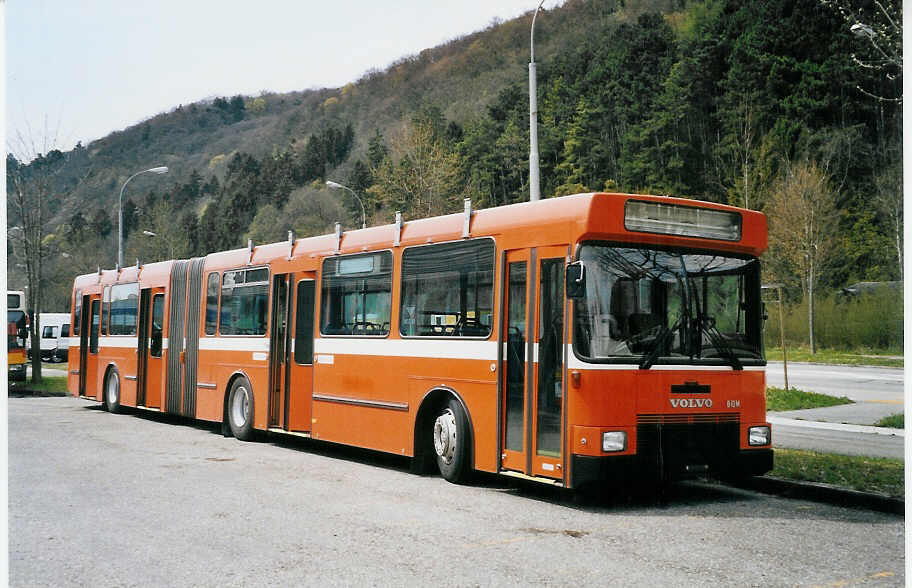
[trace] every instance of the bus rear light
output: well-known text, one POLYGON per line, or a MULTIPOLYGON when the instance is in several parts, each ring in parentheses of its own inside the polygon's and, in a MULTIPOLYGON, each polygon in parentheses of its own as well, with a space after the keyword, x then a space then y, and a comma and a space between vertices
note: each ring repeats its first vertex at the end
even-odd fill
POLYGON ((627 446, 627 433, 623 431, 611 431, 602 433, 602 450, 605 452, 618 452, 626 450, 627 446))
POLYGON ((748 444, 751 446, 761 446, 770 444, 771 436, 770 426, 757 426, 755 427, 750 427, 748 433, 748 444))
POLYGON ((695 237, 731 241, 738 241, 741 237, 741 215, 734 212, 661 203, 630 200, 625 205, 625 228, 631 231, 695 237))

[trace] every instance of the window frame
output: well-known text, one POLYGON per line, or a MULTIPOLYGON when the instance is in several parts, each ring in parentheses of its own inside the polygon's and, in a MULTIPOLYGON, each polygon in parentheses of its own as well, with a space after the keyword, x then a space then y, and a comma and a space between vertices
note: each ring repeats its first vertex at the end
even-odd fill
POLYGON ((219 304, 218 326, 217 331, 218 336, 225 337, 262 338, 269 336, 269 324, 271 317, 271 304, 272 300, 271 285, 272 274, 268 265, 263 266, 231 268, 220 271, 219 304), (262 285, 266 286, 266 298, 267 310, 264 333, 258 334, 227 334, 222 332, 222 313, 221 315, 225 275, 230 273, 243 271, 245 274, 245 283, 233 288, 245 288, 249 285, 258 286, 262 285), (254 282, 249 284, 246 280, 246 273, 255 270, 266 270, 266 280, 254 282))
MULTIPOLYGON (((645 249, 694 255, 705 255, 722 256, 744 260, 758 264, 756 280, 761 283, 760 257, 749 253, 689 246, 677 244, 657 243, 650 241, 626 241, 587 239, 576 243, 572 257, 573 263, 580 260, 581 251, 584 246, 598 246, 634 249, 645 249)), ((619 355, 599 358, 589 357, 579 352, 578 345, 578 337, 576 319, 577 307, 581 300, 568 300, 571 304, 568 310, 569 330, 571 334, 569 342, 574 358, 581 363, 592 366, 601 364, 608 365, 635 365, 642 360, 643 355, 623 356, 619 355)), ((691 362, 689 358, 681 357, 658 356, 653 365, 687 366, 683 369, 701 369, 730 365, 724 359, 710 358, 695 358, 691 362)), ((760 358, 737 357, 744 366, 766 366, 767 362, 764 345, 763 328, 763 320, 757 324, 758 332, 760 358)), ((758 305, 756 312, 762 317, 762 297, 757 299, 758 305)))
POLYGON ((315 322, 319 325, 319 337, 324 338, 363 338, 380 339, 389 338, 393 330, 393 299, 396 270, 396 257, 392 249, 387 248, 341 255, 325 256, 320 265, 319 290, 315 292, 315 297, 319 295, 319 315, 314 317, 315 322), (348 258, 364 257, 372 255, 383 254, 387 252, 390 256, 389 289, 389 325, 386 333, 373 335, 369 334, 328 334, 324 332, 323 316, 324 308, 323 292, 326 281, 326 274, 325 270, 326 264, 329 260, 338 260, 348 258))
POLYGON ((206 282, 206 301, 203 308, 204 314, 203 318, 204 336, 219 336, 219 330, 221 299, 222 272, 217 270, 208 272, 206 282), (212 276, 217 276, 216 285, 216 289, 215 312, 216 310, 214 329, 210 334, 209 329, 208 313, 209 309, 209 288, 212 276))
POLYGON ((430 340, 442 340, 455 341, 470 340, 481 341, 490 340, 496 331, 497 316, 498 261, 498 252, 496 239, 490 235, 467 239, 460 239, 415 245, 403 248, 400 258, 399 285, 399 314, 397 324, 398 334, 401 339, 430 340), (491 306, 492 323, 488 334, 484 336, 441 335, 406 335, 402 333, 402 305, 405 291, 404 284, 405 275, 402 269, 405 253, 410 250, 444 245, 456 243, 479 242, 489 240, 493 247, 492 257, 491 306))
MULTIPOLYGON (((108 321, 106 321, 108 325, 107 335, 111 336, 128 337, 134 337, 138 336, 138 328, 140 289, 138 282, 126 282, 122 283, 116 283, 111 285, 107 304, 108 308, 108 321), (132 333, 113 333, 111 329, 110 317, 113 313, 114 295, 114 288, 121 288, 128 286, 135 286, 136 294, 136 304, 134 308, 132 333)), ((129 297, 121 299, 117 300, 129 300, 129 297)))
POLYGON ((294 292, 294 349, 290 356, 295 365, 304 366, 311 366, 314 364, 315 346, 315 341, 314 328, 316 325, 318 317, 316 312, 317 308, 316 302, 317 296, 317 280, 314 278, 301 278, 296 282, 294 292), (311 322, 309 336, 310 345, 309 356, 309 362, 303 363, 298 361, 299 343, 299 322, 301 318, 299 311, 301 298, 300 288, 305 282, 309 282, 312 286, 313 291, 310 311, 311 317, 311 322))
POLYGON ((153 358, 162 358, 164 347, 163 343, 165 339, 163 334, 164 332, 164 323, 166 318, 165 307, 165 296, 164 292, 157 292, 152 295, 150 307, 149 326, 149 331, 148 336, 150 341, 149 348, 149 356, 153 358), (154 338, 153 334, 155 327, 155 304, 157 299, 161 299, 161 323, 159 336, 161 340, 159 343, 158 353, 156 356, 152 342, 154 338))

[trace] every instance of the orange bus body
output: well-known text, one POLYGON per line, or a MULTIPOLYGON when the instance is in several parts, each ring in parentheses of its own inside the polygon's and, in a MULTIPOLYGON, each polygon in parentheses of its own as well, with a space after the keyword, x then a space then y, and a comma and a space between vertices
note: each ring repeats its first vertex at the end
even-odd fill
POLYGON ((721 475, 761 474, 773 466, 765 408, 765 361, 710 360, 678 364, 666 357, 647 367, 636 361, 590 361, 580 355, 580 300, 564 297, 562 278, 585 244, 697 252, 755 260, 767 247, 766 218, 760 213, 717 204, 664 197, 618 194, 582 194, 399 223, 212 254, 192 260, 168 261, 80 276, 74 282, 72 329, 68 387, 72 395, 105 403, 108 408, 135 407, 223 423, 224 430, 244 438, 243 417, 249 414, 251 430, 287 433, 413 457, 418 465, 436 459, 446 477, 456 482, 473 469, 535 479, 569 487, 647 475, 668 478, 705 473, 721 475), (427 310, 416 320, 422 293, 405 300, 403 255, 409 265, 450 245, 456 260, 462 243, 493 256, 490 282, 477 282, 471 299, 479 310, 466 310, 466 277, 459 278, 462 311, 427 310), (630 200, 729 213, 740 219, 740 237, 728 240, 636 231, 625 228, 625 207, 630 200), (383 277, 388 262, 389 292, 371 290, 383 277), (331 316, 356 318, 333 332, 331 316), (418 320, 426 320, 423 334, 405 333, 418 320), (765 428, 766 443, 752 442, 754 432, 765 428), (725 459, 706 456, 724 444, 725 459), (488 295, 490 308, 477 306, 488 295))

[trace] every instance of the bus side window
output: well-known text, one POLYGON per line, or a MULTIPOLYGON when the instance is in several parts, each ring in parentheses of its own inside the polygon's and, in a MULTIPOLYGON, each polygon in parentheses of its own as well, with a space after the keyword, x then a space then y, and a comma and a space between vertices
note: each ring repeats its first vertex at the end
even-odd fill
POLYGON ((164 298, 163 294, 158 294, 153 297, 152 320, 150 338, 151 338, 150 349, 150 353, 152 357, 162 357, 162 329, 164 314, 164 298))
POLYGON ((493 306, 494 243, 491 239, 483 239, 408 248, 403 252, 399 333, 403 336, 430 336, 487 337, 491 334, 493 306))

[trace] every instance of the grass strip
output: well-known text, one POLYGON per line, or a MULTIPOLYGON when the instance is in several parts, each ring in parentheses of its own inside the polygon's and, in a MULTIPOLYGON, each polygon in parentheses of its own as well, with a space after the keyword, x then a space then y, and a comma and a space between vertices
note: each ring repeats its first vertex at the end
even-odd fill
POLYGON ((904 413, 899 413, 885 417, 878 421, 874 426, 900 429, 904 429, 904 413))
MULTIPOLYGON (((831 349, 818 349, 815 354, 811 354, 808 347, 787 347, 788 361, 830 364, 861 365, 887 367, 904 367, 903 351, 861 349, 853 351, 847 351, 831 349)), ((781 347, 766 348, 766 358, 771 361, 782 361, 783 357, 781 347)))
POLYGON ((767 411, 782 411, 797 410, 851 404, 851 400, 845 397, 836 397, 818 393, 805 391, 792 387, 787 390, 776 387, 769 387, 766 391, 766 397, 767 411))
POLYGON ((904 498, 904 464, 903 460, 857 456, 850 456, 775 448, 774 467, 770 475, 795 480, 824 483, 865 492, 881 493, 895 498, 904 498))
POLYGON ((45 376, 40 383, 34 383, 29 380, 24 382, 10 382, 10 393, 41 395, 42 396, 64 396, 68 394, 67 387, 67 377, 60 376, 50 377, 45 376))

